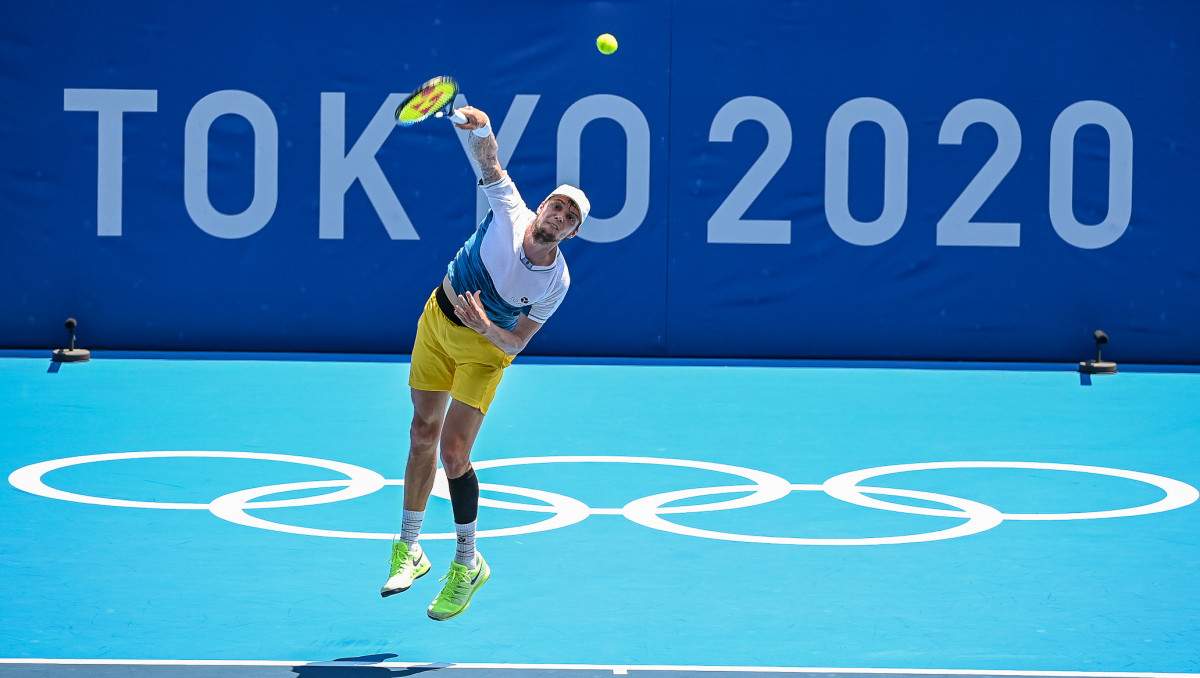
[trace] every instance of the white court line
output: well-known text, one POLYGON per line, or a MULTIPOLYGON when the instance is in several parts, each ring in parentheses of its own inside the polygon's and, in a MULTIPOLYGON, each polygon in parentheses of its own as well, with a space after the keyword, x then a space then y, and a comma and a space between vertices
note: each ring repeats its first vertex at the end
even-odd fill
POLYGON ((426 668, 554 670, 607 670, 616 675, 626 675, 630 671, 793 673, 904 675, 993 676, 1009 676, 1047 678, 1200 678, 1200 673, 1128 672, 1072 671, 1037 671, 962 669, 916 669, 797 667, 650 665, 525 664, 489 663, 405 662, 384 661, 380 662, 346 661, 209 660, 147 660, 6 658, 0 657, 0 664, 95 665, 206 666, 376 666, 388 668, 426 668))

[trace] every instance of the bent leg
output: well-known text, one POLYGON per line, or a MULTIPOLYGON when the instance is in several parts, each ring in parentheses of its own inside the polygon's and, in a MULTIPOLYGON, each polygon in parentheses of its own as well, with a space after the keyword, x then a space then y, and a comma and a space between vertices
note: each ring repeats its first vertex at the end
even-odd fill
POLYGON ((475 539, 479 500, 479 485, 470 461, 470 453, 484 417, 482 412, 457 400, 452 400, 448 410, 441 445, 442 462, 447 476, 457 539, 455 561, 471 570, 476 566, 476 556, 475 539))
POLYGON ((475 441, 485 416, 480 410, 455 399, 451 399, 445 414, 444 425, 441 430, 441 461, 448 479, 462 477, 470 468, 470 455, 475 441))

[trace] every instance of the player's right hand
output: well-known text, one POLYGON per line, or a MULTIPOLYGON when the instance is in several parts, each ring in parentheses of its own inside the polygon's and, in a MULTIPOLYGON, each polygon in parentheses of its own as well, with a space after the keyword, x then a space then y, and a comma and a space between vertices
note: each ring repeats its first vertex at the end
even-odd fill
POLYGON ((490 121, 486 113, 472 106, 468 105, 455 110, 461 113, 467 118, 467 122, 459 124, 455 123, 456 127, 466 130, 472 130, 484 127, 488 125, 490 121))

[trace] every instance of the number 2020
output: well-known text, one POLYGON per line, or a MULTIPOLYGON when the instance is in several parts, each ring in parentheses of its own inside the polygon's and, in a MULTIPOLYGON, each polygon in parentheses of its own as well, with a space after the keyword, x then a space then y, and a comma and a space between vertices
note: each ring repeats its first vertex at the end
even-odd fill
MULTIPOLYGON (((1081 249, 1097 249, 1113 244, 1128 227, 1132 210, 1133 136, 1129 122, 1118 108, 1102 101, 1080 101, 1064 109, 1052 126, 1049 152, 1049 217, 1054 230, 1066 242, 1081 249), (1079 128, 1098 124, 1110 138, 1107 217, 1098 224, 1084 225, 1074 215, 1074 141, 1079 128)), ((841 105, 831 117, 826 130, 825 169, 825 213, 830 227, 841 240, 860 246, 878 245, 894 237, 906 219, 908 195, 908 129, 902 114, 889 102, 875 98, 856 98, 841 105), (877 124, 884 132, 884 160, 883 209, 874 221, 860 221, 851 215, 849 207, 849 149, 851 129, 863 121, 877 124)), ((972 222, 973 217, 1017 162, 1021 147, 1021 129, 1011 110, 991 99, 972 99, 956 105, 944 118, 938 140, 941 145, 962 145, 965 130, 976 122, 990 126, 997 135, 996 149, 937 223, 936 242, 941 246, 1017 247, 1020 243, 1020 223, 972 222)), ((717 112, 710 129, 709 142, 732 142, 734 129, 743 121, 755 120, 767 128, 767 147, 708 220, 708 243, 790 244, 791 224, 790 220, 753 220, 741 218, 785 162, 791 147, 791 126, 782 108, 766 98, 748 96, 731 100, 717 112)))

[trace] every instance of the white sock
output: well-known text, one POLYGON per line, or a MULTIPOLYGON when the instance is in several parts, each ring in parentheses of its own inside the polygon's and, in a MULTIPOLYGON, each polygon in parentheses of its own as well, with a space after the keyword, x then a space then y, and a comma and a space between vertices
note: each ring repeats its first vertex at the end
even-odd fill
POLYGON ((477 565, 475 555, 476 551, 475 546, 476 524, 477 520, 466 524, 455 524, 457 538, 456 551, 454 562, 461 564, 470 569, 474 569, 477 565))
POLYGON ((403 510, 401 538, 408 546, 411 551, 417 543, 425 514, 425 511, 415 511, 403 510))

